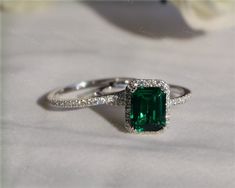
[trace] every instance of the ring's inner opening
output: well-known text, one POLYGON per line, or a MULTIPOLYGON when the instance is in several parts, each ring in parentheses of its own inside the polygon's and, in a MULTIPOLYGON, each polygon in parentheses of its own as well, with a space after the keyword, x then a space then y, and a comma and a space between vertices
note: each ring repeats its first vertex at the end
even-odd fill
POLYGON ((174 98, 183 97, 181 96, 185 95, 185 89, 177 86, 170 86, 170 98, 174 98))
POLYGON ((126 83, 115 83, 111 85, 102 89, 102 93, 105 94, 109 94, 114 92, 118 92, 124 90, 125 90, 125 89, 127 85, 126 83))
POLYGON ((56 94, 59 94, 59 97, 63 99, 64 97, 64 99, 69 98, 81 98, 94 96, 96 92, 99 87, 90 87, 86 88, 80 87, 81 88, 71 87, 67 87, 62 90, 61 90, 56 94))
POLYGON ((130 78, 111 78, 109 79, 105 79, 90 81, 85 82, 81 82, 77 84, 73 84, 59 90, 55 93, 56 97, 61 99, 82 98, 86 98, 103 95, 107 95, 113 93, 124 90, 126 86, 129 82, 132 79, 130 78))

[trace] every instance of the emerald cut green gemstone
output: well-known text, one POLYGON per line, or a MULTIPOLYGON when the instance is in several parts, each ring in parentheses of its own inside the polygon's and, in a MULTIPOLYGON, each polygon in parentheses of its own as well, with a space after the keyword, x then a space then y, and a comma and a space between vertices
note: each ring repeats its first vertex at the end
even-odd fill
POLYGON ((135 91, 131 95, 131 110, 130 117, 131 125, 137 132, 150 131, 157 131, 162 129, 166 124, 166 95, 160 88, 156 87, 144 88, 146 87, 140 87, 135 91))

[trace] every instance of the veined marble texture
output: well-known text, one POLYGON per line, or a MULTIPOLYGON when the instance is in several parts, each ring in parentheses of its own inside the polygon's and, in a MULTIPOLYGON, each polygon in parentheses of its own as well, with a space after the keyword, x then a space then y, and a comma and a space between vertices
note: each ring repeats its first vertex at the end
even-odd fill
POLYGON ((126 187, 141 188, 145 187, 174 188, 231 188, 235 186, 234 128, 235 124, 235 91, 234 87, 235 59, 235 28, 227 29, 209 33, 191 30, 184 22, 175 9, 169 5, 163 6, 155 2, 143 3, 77 3, 62 2, 39 11, 23 13, 3 13, 3 19, 2 98, 2 124, 1 128, 2 144, 2 187, 7 188, 79 188, 105 188, 126 187), (124 121, 124 107, 105 106, 69 111, 50 111, 41 106, 40 99, 45 93, 54 88, 83 80, 116 76, 124 76, 142 78, 160 78, 170 83, 186 86, 192 90, 192 97, 186 104, 174 107, 171 111, 171 120, 169 126, 163 134, 155 135, 135 135, 126 133, 123 127, 124 121))

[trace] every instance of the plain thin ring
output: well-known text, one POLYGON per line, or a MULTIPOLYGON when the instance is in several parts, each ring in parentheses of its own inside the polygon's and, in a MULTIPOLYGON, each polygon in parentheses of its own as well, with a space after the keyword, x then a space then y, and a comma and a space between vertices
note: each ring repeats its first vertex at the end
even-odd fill
MULTIPOLYGON (((49 105, 55 108, 59 108, 72 109, 81 108, 99 105, 103 104, 116 105, 126 105, 126 93, 125 88, 134 80, 143 81, 142 79, 128 78, 108 78, 106 79, 102 79, 87 81, 82 81, 76 84, 68 85, 70 86, 55 89, 51 91, 47 94, 47 101, 49 105), (83 91, 88 89, 88 92, 83 93, 83 91)), ((187 101, 190 96, 191 92, 190 90, 184 87, 175 85, 168 85, 170 92, 170 100, 168 101, 170 106, 172 105, 181 104, 187 101)), ((149 81, 154 83, 157 80, 145 80, 147 85, 149 81)), ((159 80, 158 79, 159 83, 164 81, 159 80)))

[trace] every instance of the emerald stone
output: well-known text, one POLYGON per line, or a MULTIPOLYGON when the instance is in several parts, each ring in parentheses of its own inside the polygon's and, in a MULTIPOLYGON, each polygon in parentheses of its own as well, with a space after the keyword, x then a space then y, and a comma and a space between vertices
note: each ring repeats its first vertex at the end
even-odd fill
POLYGON ((166 95, 160 88, 156 87, 144 88, 146 87, 138 87, 131 95, 131 108, 130 119, 131 125, 137 132, 150 131, 157 131, 162 129, 166 124, 166 95))

